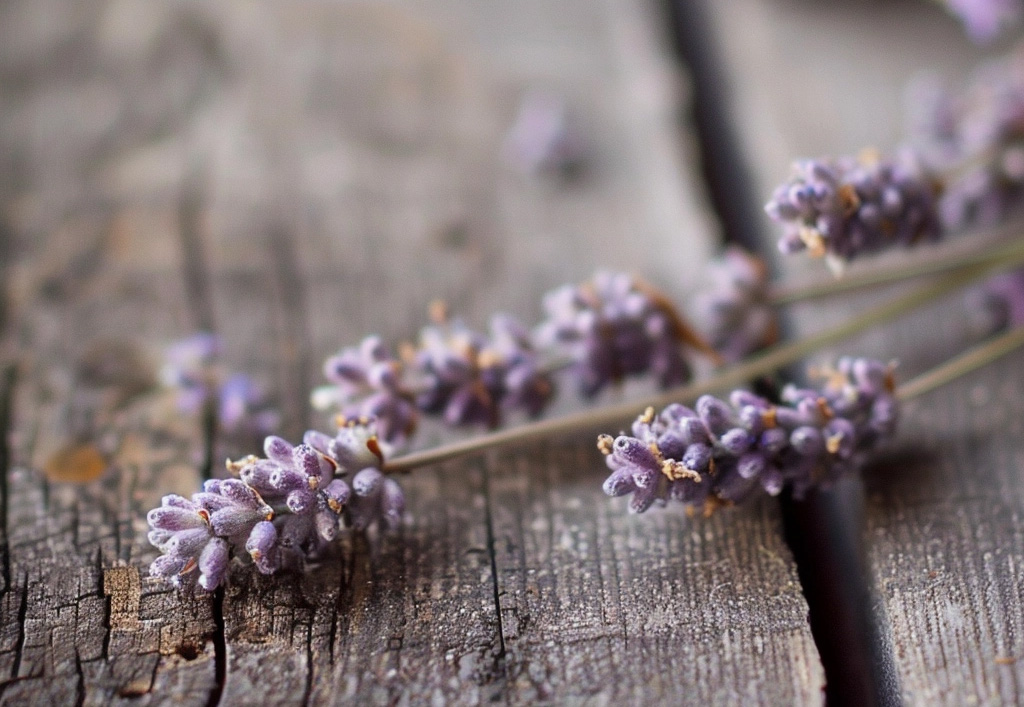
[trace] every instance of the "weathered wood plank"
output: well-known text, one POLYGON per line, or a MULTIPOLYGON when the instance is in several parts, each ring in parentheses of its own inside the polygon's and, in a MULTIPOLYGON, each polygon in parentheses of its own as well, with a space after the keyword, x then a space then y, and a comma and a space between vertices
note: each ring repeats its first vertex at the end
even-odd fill
MULTIPOLYGON (((219 597, 186 601, 136 575, 155 554, 145 543, 142 515, 164 492, 194 490, 206 450, 199 420, 171 415, 166 397, 148 391, 118 402, 119 372, 93 392, 75 384, 81 342, 107 338, 155 344, 202 326, 224 335, 226 366, 250 373, 278 398, 291 439, 312 422, 305 397, 324 356, 374 330, 393 341, 414 336, 429 298, 442 297, 476 326, 499 307, 534 320, 542 291, 604 265, 637 270, 680 298, 713 242, 676 121, 682 88, 658 36, 656 6, 640 1, 505 4, 421 2, 342 5, 318 1, 284 5, 97 2, 81 15, 22 2, 4 6, 2 77, 13 108, 0 121, 6 179, 3 202, 18 257, 9 281, 12 317, 7 338, 38 361, 18 382, 5 506, 12 565, 0 629, 0 652, 12 676, 3 700, 104 702, 118 698, 148 701, 386 702, 679 701, 816 701, 822 678, 796 576, 772 505, 741 509, 701 522, 673 512, 633 518, 601 495, 602 464, 589 438, 415 472, 405 483, 412 521, 398 532, 341 542, 334 558, 302 577, 263 578, 239 568, 219 597), (501 164, 500 144, 521 95, 537 88, 565 96, 591 141, 591 168, 579 182, 563 183, 523 177, 501 164), (46 483, 40 472, 76 414, 121 442, 114 470, 98 482, 73 488, 46 483), (118 226, 94 225, 87 240, 68 230, 96 202, 116 217, 118 226)), ((427 443, 453 434, 428 426, 427 443)), ((212 440, 219 456, 233 442, 212 440)))
MULTIPOLYGON (((1018 373, 1024 359, 1020 353, 906 407, 902 429, 892 451, 868 471, 863 502, 867 568, 875 580, 876 616, 884 648, 892 657, 902 698, 909 704, 1012 704, 1020 701, 1022 616, 1020 610, 1021 522, 1019 409, 1023 387, 1018 373)), ((929 3, 833 3, 816 5, 738 0, 708 4, 725 51, 730 97, 753 174, 765 199, 795 157, 850 153, 868 145, 886 150, 902 138, 903 90, 916 72, 935 71, 953 80, 965 76, 983 53, 969 45, 956 24, 929 3)), ((898 359, 902 379, 923 371, 966 347, 973 338, 962 296, 955 296, 853 342, 842 351, 898 359)), ((794 311, 794 331, 809 331, 888 295, 892 290, 794 311)), ((782 266, 791 277, 807 269, 805 264, 782 266)), ((842 491, 856 506, 859 489, 842 491)))
POLYGON ((155 389, 148 342, 165 341, 187 329, 188 319, 176 252, 173 204, 128 207, 112 199, 109 217, 37 234, 35 222, 17 224, 24 259, 12 268, 14 306, 6 345, 20 360, 12 402, 9 461, 4 496, 10 581, 3 595, 5 631, 3 701, 12 704, 66 703, 105 704, 151 692, 158 672, 164 682, 180 685, 183 695, 206 695, 214 684, 213 653, 208 638, 213 629, 208 600, 182 598, 144 576, 153 551, 139 541, 145 510, 159 502, 161 493, 187 490, 198 482, 196 460, 204 445, 199 421, 179 415, 171 395, 155 389), (167 244, 154 251, 153 236, 167 244))

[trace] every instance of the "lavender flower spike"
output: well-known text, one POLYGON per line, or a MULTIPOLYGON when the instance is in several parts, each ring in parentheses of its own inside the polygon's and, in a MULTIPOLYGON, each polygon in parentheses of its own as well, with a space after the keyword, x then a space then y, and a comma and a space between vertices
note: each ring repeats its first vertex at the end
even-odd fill
POLYGON ((727 402, 708 395, 700 398, 693 410, 680 405, 670 405, 657 415, 649 408, 633 424, 632 435, 600 436, 597 442, 612 472, 603 485, 606 492, 613 496, 632 494, 630 509, 640 513, 654 504, 674 500, 692 507, 704 503, 706 510, 721 502, 737 503, 760 492, 776 495, 788 484, 797 498, 816 486, 825 486, 855 469, 862 456, 893 435, 898 413, 890 366, 867 359, 844 358, 835 367, 817 373, 825 380, 820 389, 787 388, 779 405, 745 391, 734 391, 727 402))
POLYGON ((874 252, 897 246, 911 246, 923 242, 937 240, 941 234, 938 200, 941 184, 936 176, 927 172, 913 155, 906 153, 894 158, 884 158, 866 151, 857 159, 846 157, 834 160, 804 160, 794 164, 792 177, 777 189, 765 209, 771 218, 784 226, 784 234, 779 243, 779 249, 786 254, 805 250, 813 257, 826 257, 832 269, 840 273, 846 262, 861 254, 874 252))
POLYGON ((955 94, 936 85, 920 82, 913 97, 912 140, 933 169, 945 172, 951 176, 942 197, 941 209, 945 227, 949 229, 996 222, 1013 206, 1019 203, 1024 183, 1024 45, 998 61, 982 66, 964 91, 955 94))
POLYGON ((625 376, 653 372, 662 388, 686 382, 692 374, 683 347, 690 347, 714 356, 714 352, 685 322, 665 297, 644 283, 624 273, 598 271, 590 281, 577 286, 567 285, 548 293, 544 298, 545 319, 536 330, 535 337, 539 346, 548 348, 573 361, 581 392, 585 396, 593 396, 608 384, 621 381, 625 376))
POLYGON ((778 324, 775 310, 769 301, 769 270, 762 260, 734 245, 726 250, 719 261, 711 265, 712 284, 710 288, 699 296, 696 303, 696 317, 708 342, 726 362, 736 362, 753 352, 774 343, 778 335, 778 324))
POLYGON ((151 543, 163 553, 151 565, 151 575, 163 577, 179 588, 212 591, 225 580, 232 556, 250 559, 261 573, 270 574, 284 568, 301 567, 306 561, 320 557, 337 534, 343 516, 355 527, 363 527, 378 520, 392 522, 401 519, 405 500, 397 483, 380 474, 384 451, 376 436, 375 420, 348 423, 334 438, 310 430, 301 444, 294 445, 277 436, 266 437, 263 457, 250 456, 226 465, 238 478, 206 481, 203 490, 189 499, 169 495, 148 516, 151 543), (354 473, 355 496, 341 474, 354 473))
POLYGON ((449 425, 481 424, 490 427, 498 427, 505 413, 521 409, 531 416, 539 415, 555 390, 550 374, 543 366, 540 354, 534 347, 529 331, 510 316, 501 314, 492 317, 489 337, 472 330, 459 320, 450 318, 444 304, 437 302, 431 306, 432 324, 421 329, 419 346, 406 351, 421 388, 415 402, 424 412, 440 414, 449 425))
POLYGON ((380 436, 389 443, 402 443, 415 431, 418 413, 406 380, 404 366, 388 349, 377 335, 365 338, 358 346, 343 349, 324 363, 324 374, 333 384, 316 389, 311 396, 312 405, 318 409, 337 408, 344 418, 355 419, 366 417, 375 417, 380 436))

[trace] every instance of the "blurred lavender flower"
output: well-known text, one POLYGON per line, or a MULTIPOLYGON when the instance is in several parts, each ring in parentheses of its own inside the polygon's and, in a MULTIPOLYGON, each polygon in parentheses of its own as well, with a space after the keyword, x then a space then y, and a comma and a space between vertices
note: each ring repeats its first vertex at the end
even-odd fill
POLYGON ((890 367, 868 359, 843 358, 834 369, 818 373, 826 379, 820 389, 786 388, 780 405, 745 391, 735 391, 727 402, 708 395, 699 398, 694 410, 674 403, 657 415, 650 407, 633 424, 632 435, 600 436, 597 443, 612 471, 603 487, 610 496, 632 495, 629 508, 637 513, 672 499, 692 507, 703 503, 739 502, 760 491, 776 496, 788 483, 797 499, 816 486, 826 486, 855 468, 862 455, 893 435, 898 414, 890 367))
POLYGON ((504 139, 503 156, 512 165, 524 173, 533 174, 544 172, 553 172, 570 175, 581 167, 585 150, 577 129, 570 121, 565 103, 556 97, 542 93, 530 93, 524 97, 519 107, 515 121, 504 139))
POLYGON ((160 371, 160 381, 166 387, 176 390, 179 410, 187 414, 196 414, 202 410, 216 385, 214 367, 221 352, 221 341, 214 333, 200 332, 170 344, 164 351, 164 363, 160 371))
POLYGON ((1019 23, 1022 12, 1020 0, 941 0, 948 10, 961 20, 969 37, 977 43, 986 43, 992 41, 1005 27, 1019 23))
POLYGON ((625 376, 653 372, 662 388, 686 382, 692 373, 683 348, 688 346, 714 356, 714 352, 686 323, 664 296, 626 273, 599 271, 588 281, 580 285, 567 285, 546 294, 543 302, 546 318, 534 332, 538 345, 572 361, 583 396, 593 396, 609 383, 621 381, 625 376))
POLYGON ((283 568, 300 567, 308 560, 319 558, 336 535, 343 514, 350 526, 362 529, 377 521, 391 523, 401 518, 405 500, 397 483, 380 473, 384 453, 371 422, 347 424, 334 438, 311 430, 299 446, 275 436, 266 437, 263 458, 250 456, 227 465, 239 478, 207 481, 202 492, 193 495, 191 500, 178 496, 165 496, 160 507, 148 513, 150 542, 163 553, 151 566, 151 575, 166 579, 179 588, 211 591, 223 582, 232 556, 250 557, 259 571, 268 575, 283 568), (353 473, 353 490, 340 476, 353 473))
POLYGON ((999 331, 1024 325, 1024 269, 1018 269, 1009 272, 998 274, 979 287, 969 290, 966 296, 969 313, 974 321, 975 326, 983 336, 999 331))
POLYGON ((540 414, 554 390, 553 383, 530 339, 528 331, 514 319, 506 315, 497 315, 491 320, 491 337, 470 330, 459 319, 451 319, 443 306, 436 302, 432 309, 434 323, 422 328, 418 347, 410 351, 411 367, 421 389, 415 401, 424 412, 441 414, 449 425, 482 424, 493 428, 499 425, 504 412, 522 409, 530 415, 540 414))
POLYGON ((490 337, 484 350, 484 358, 499 362, 501 371, 500 398, 502 409, 508 412, 522 410, 531 418, 541 414, 554 393, 555 387, 550 370, 550 362, 544 361, 540 352, 535 348, 530 331, 517 320, 509 315, 500 313, 492 317, 490 324, 490 337))
POLYGON ((343 418, 354 419, 365 417, 375 418, 381 437, 389 443, 402 443, 415 431, 418 414, 414 401, 413 392, 409 390, 403 365, 377 336, 368 336, 357 346, 343 349, 324 363, 324 374, 333 385, 318 387, 311 396, 312 405, 319 410, 338 408, 343 418))
POLYGON ((918 82, 912 96, 911 141, 933 170, 947 173, 947 180, 941 202, 941 214, 946 228, 954 229, 976 224, 991 224, 1000 219, 1008 209, 1019 201, 1024 183, 1024 45, 1009 55, 980 69, 963 92, 953 93, 932 83, 918 82))
POLYGON ((883 158, 873 153, 864 153, 857 159, 845 157, 834 160, 805 160, 794 163, 792 177, 777 189, 765 208, 770 217, 785 227, 778 248, 786 254, 806 250, 813 257, 826 257, 833 270, 841 271, 846 262, 860 254, 873 252, 896 246, 909 246, 939 239, 941 232, 938 205, 940 183, 935 175, 928 172, 912 154, 905 152, 894 158, 883 158))
POLYGON ((711 264, 711 287, 698 296, 695 306, 698 314, 695 318, 700 324, 703 333, 710 346, 727 362, 737 362, 749 354, 774 343, 778 335, 778 324, 775 310, 769 301, 769 271, 761 259, 733 245, 724 252, 722 258, 711 264))
POLYGON ((217 422, 222 432, 232 435, 246 435, 261 438, 279 425, 280 417, 266 393, 248 375, 236 373, 226 377, 217 364, 222 348, 219 336, 206 332, 200 332, 172 344, 166 349, 160 375, 163 385, 176 391, 178 407, 185 414, 194 415, 200 413, 209 404, 213 404, 217 422))
POLYGON ((204 491, 193 495, 192 501, 176 495, 165 496, 160 507, 149 512, 147 519, 152 529, 149 534, 149 541, 164 553, 154 561, 151 567, 151 575, 165 578, 179 588, 191 588, 197 585, 210 592, 224 580, 229 563, 232 543, 244 542, 252 526, 258 522, 273 517, 273 511, 254 490, 237 480, 210 480, 204 486, 204 491))
POLYGON ((219 389, 217 399, 217 420, 221 430, 230 435, 244 435, 248 437, 263 437, 280 425, 280 412, 272 406, 267 393, 247 375, 237 372, 226 379, 219 389))

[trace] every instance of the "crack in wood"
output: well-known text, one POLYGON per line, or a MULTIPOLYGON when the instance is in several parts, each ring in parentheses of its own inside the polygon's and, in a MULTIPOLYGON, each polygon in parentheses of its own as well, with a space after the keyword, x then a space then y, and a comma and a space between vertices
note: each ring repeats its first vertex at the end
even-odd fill
POLYGON ((9 440, 10 436, 12 401, 16 378, 16 368, 12 365, 7 365, 0 374, 0 554, 2 554, 2 576, 3 585, 0 589, 0 601, 3 601, 4 594, 11 589, 11 553, 9 519, 10 490, 9 477, 11 470, 9 440))

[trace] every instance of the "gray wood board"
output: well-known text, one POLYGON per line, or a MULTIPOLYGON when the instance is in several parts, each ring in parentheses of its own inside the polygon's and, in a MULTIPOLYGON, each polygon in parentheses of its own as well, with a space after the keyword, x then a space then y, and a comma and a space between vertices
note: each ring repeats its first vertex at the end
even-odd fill
MULTIPOLYGON (((635 518, 600 492, 603 465, 589 436, 422 470, 405 479, 411 519, 401 530, 340 541, 334 557, 302 576, 262 577, 239 567, 220 599, 179 597, 145 575, 155 552, 145 541, 144 513, 166 493, 196 490, 209 444, 215 457, 249 451, 241 439, 205 439, 201 418, 176 411, 173 394, 150 385, 161 345, 205 327, 225 338, 224 365, 252 374, 278 401, 289 438, 326 421, 308 412, 306 396, 325 356, 373 331, 394 342, 414 336, 430 299, 442 296, 475 327, 500 307, 535 322, 542 292, 603 265, 636 270, 680 299, 713 246, 713 226, 703 208, 689 150, 676 121, 686 89, 663 44, 654 5, 641 2, 418 3, 254 5, 250 3, 88 2, 70 6, 33 0, 0 8, 0 72, 6 109, 0 119, 0 164, 5 232, 6 353, 16 362, 4 486, 4 584, 0 607, 0 686, 4 703, 241 703, 584 702, 815 702, 823 679, 796 574, 771 502, 691 520, 676 509, 635 518), (522 94, 537 88, 564 96, 590 142, 591 167, 576 183, 518 175, 499 160, 500 144, 522 94), (71 441, 97 448, 108 468, 97 482, 55 482, 52 460, 71 441), (97 356, 113 368, 97 374, 87 365, 97 356)), ((428 424, 425 445, 458 436, 428 424)), ((561 411, 579 406, 568 394, 561 411)))
MULTIPOLYGON (((863 522, 868 566, 876 584, 876 616, 886 648, 892 654, 903 699, 910 704, 1008 704, 1020 702, 1024 625, 1022 614, 1022 483, 1020 416, 1024 354, 1017 352, 1003 361, 907 405, 897 441, 866 474, 863 522)), ((754 179, 766 201, 794 158, 853 153, 864 147, 891 148, 902 138, 904 88, 913 76, 932 71, 954 83, 963 79, 986 52, 970 46, 957 25, 932 3, 819 3, 734 0, 709 3, 727 66, 725 74, 736 123, 754 179)), ((865 335, 834 351, 900 360, 899 376, 904 380, 939 363, 977 340, 963 295, 956 295, 891 325, 865 335)), ((892 295, 888 290, 793 309, 793 333, 808 333, 892 295)), ((821 265, 797 260, 779 264, 787 277, 802 278, 821 265)), ((873 267, 876 259, 853 265, 853 270, 873 267)))

